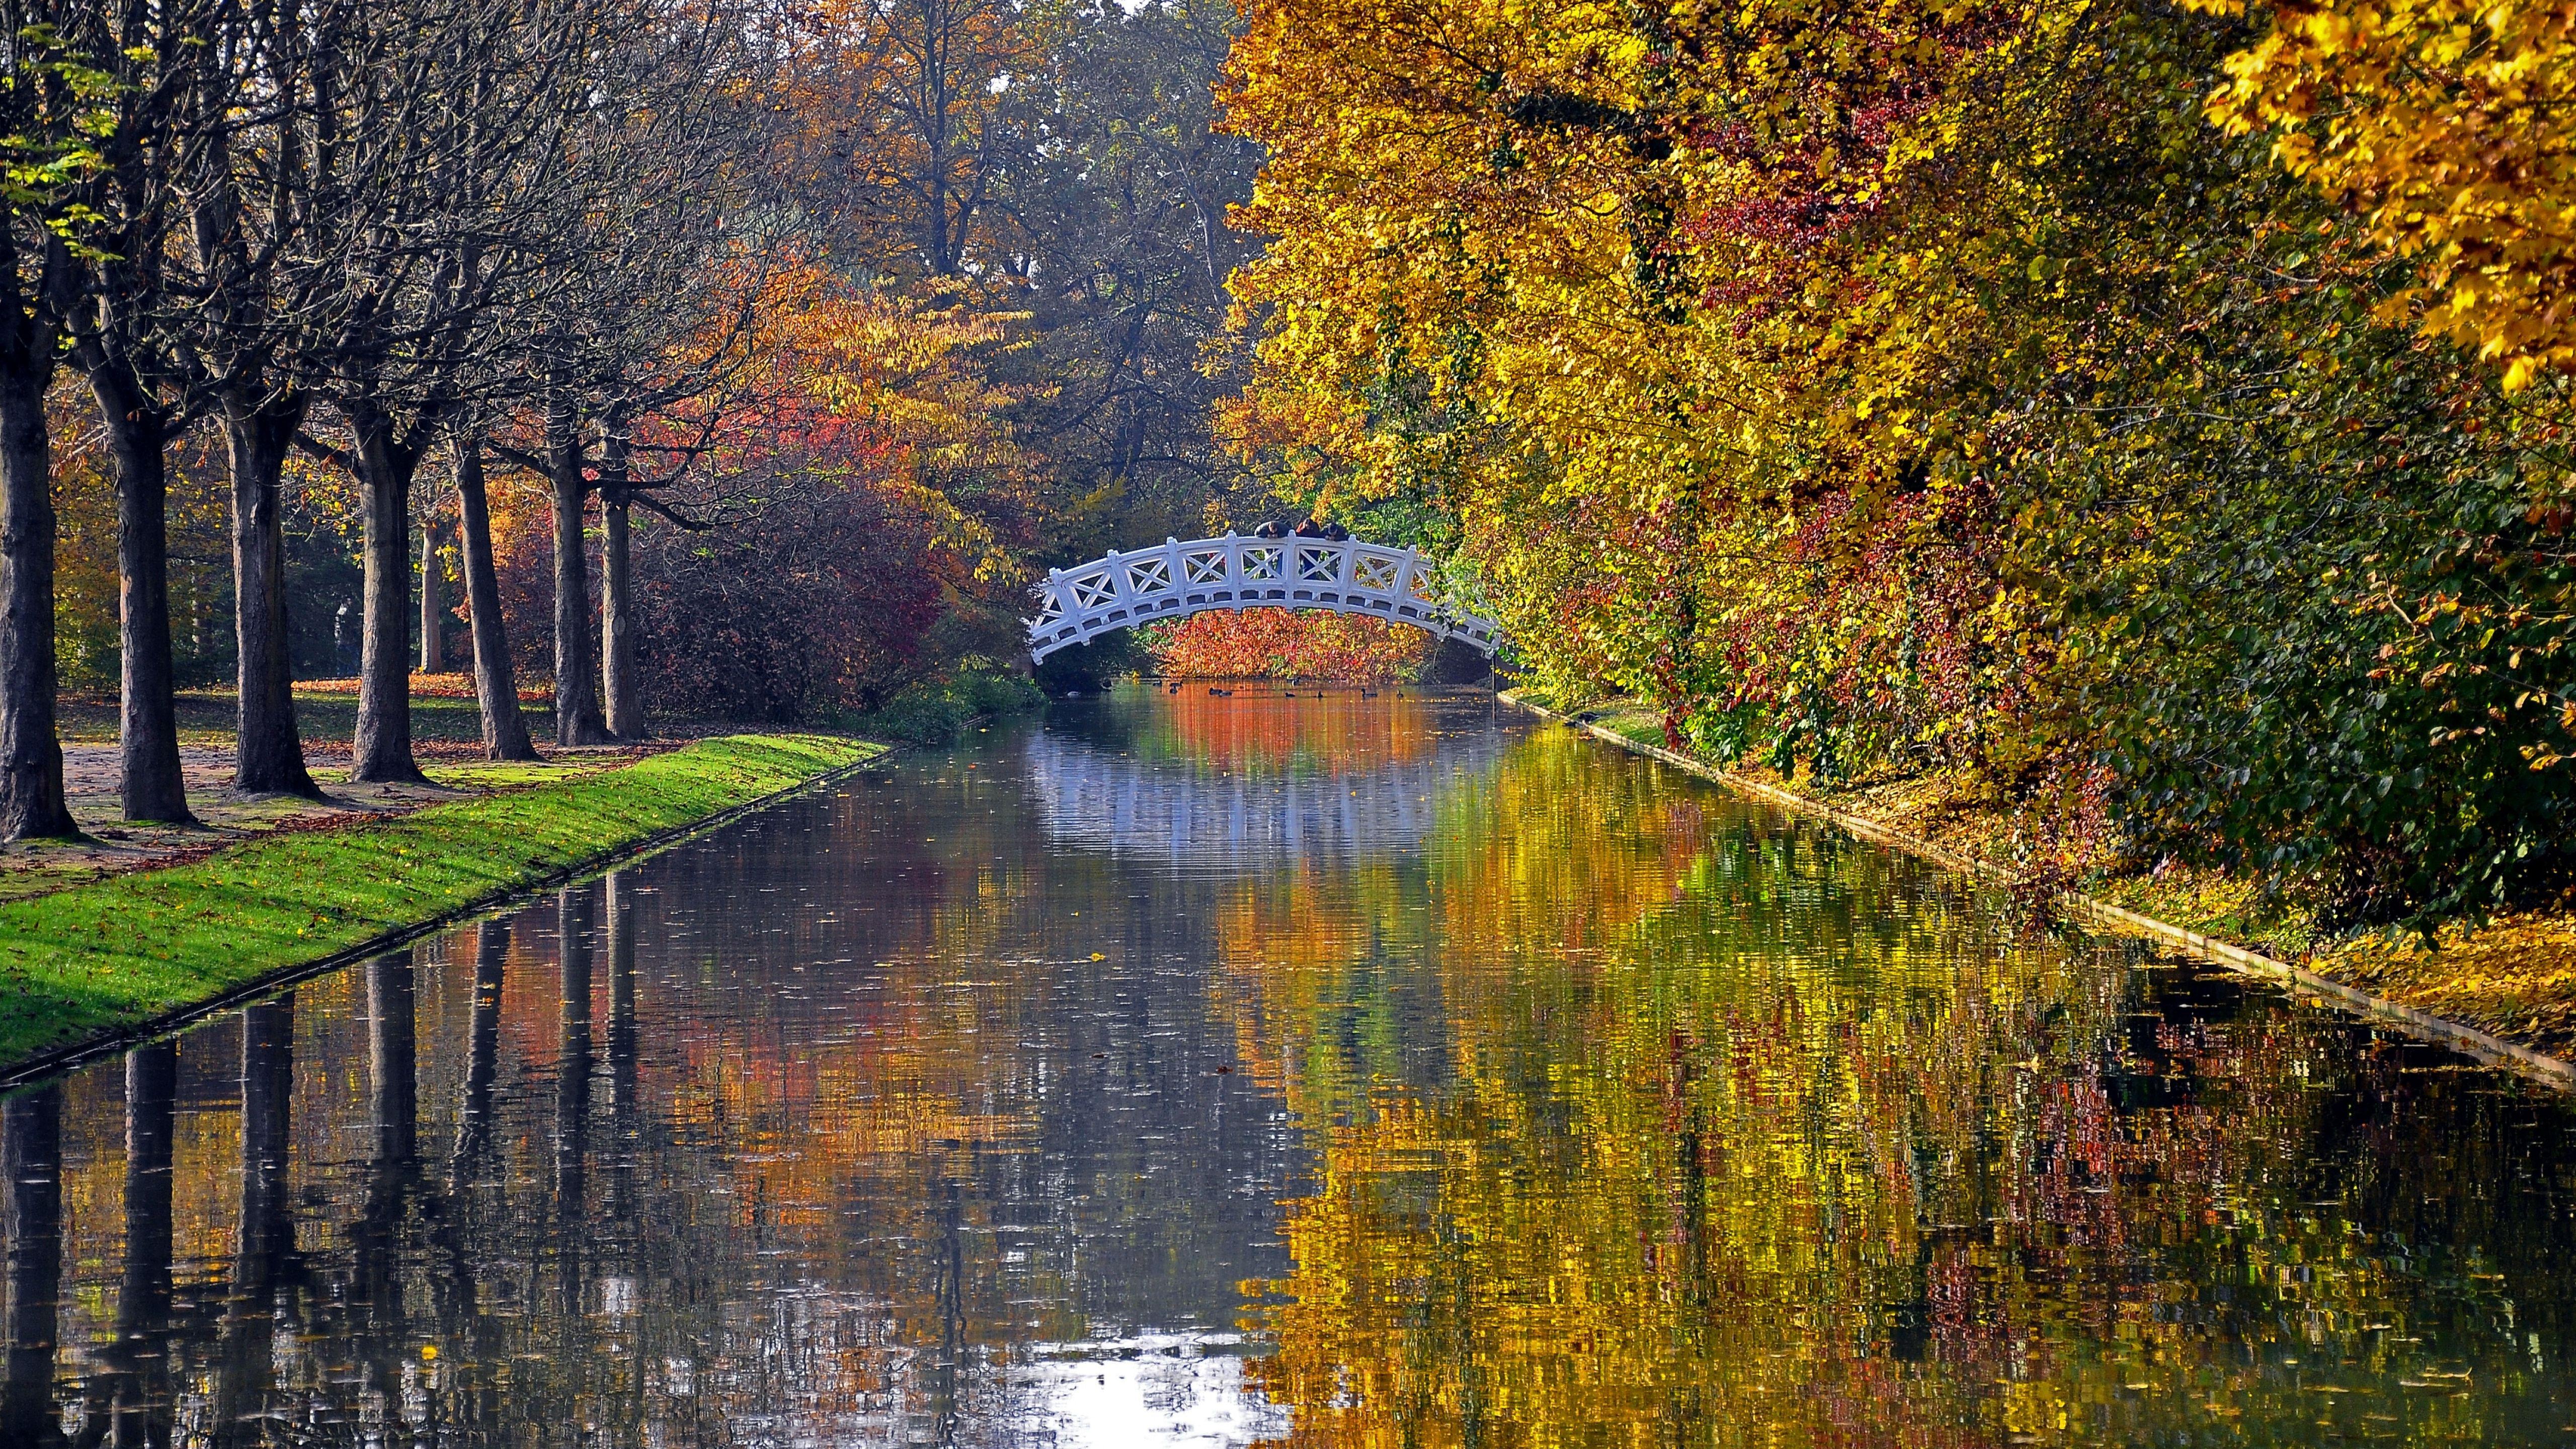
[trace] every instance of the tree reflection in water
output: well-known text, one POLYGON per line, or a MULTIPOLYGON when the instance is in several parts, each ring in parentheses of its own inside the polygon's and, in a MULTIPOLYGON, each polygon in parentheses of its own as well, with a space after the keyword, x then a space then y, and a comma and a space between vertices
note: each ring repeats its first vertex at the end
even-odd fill
POLYGON ((7 1337, 5 1382, 0 1382, 0 1433, 10 1445, 39 1446, 58 1442, 51 1400, 58 1340, 58 1312, 62 1270, 61 1089, 50 1085, 14 1096, 0 1105, 0 1229, 6 1233, 5 1322, 7 1337))
POLYGON ((1544 1444, 2557 1441, 2568 1416, 2570 1116, 2559 1100, 2206 974, 2093 940, 2021 940, 1936 875, 1466 699, 1269 700, 1128 695, 950 756, 928 756, 280 997, 5 1103, 8 1357, 0 1442, 106 1444, 1544 1444), (1232 828, 1226 809, 1299 808, 1298 828, 1232 828))

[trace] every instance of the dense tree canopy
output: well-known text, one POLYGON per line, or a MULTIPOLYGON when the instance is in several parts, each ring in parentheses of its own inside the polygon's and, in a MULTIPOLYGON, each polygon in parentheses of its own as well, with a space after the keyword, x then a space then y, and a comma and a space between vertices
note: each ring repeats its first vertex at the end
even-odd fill
POLYGON ((2221 857, 2308 892, 2341 919, 2385 919, 2547 890, 2564 877, 2570 724, 2567 383, 2549 339, 2563 322, 2564 255, 2547 230, 2567 196, 2549 98, 2568 76, 2562 28, 2390 15, 2378 39, 2338 29, 2340 8, 2247 16, 2034 0, 1956 7, 1371 5, 1249 4, 1230 122, 1272 153, 1247 219, 1277 240, 1238 280, 1263 332, 1242 438, 1287 489, 1356 512, 1392 499, 1457 519, 1460 554, 1542 679, 1651 696, 1678 740, 1826 775, 1944 767, 1998 799, 2112 811, 2106 849, 2221 857), (2437 159, 2467 130, 2496 149, 2476 181, 2437 159), (2389 48, 2448 46, 2455 73, 2396 66, 2389 48))
MULTIPOLYGON (((166 699, 181 677, 237 680, 243 787, 310 790, 285 686, 345 602, 364 623, 359 774, 408 774, 406 630, 464 621, 407 604, 413 539, 440 580, 452 536, 491 750, 528 752, 516 679, 550 676, 559 742, 633 737, 659 706, 784 716, 863 708, 965 659, 1015 653, 1031 570, 1263 513, 1266 493, 1441 559, 1452 592, 1505 621, 1524 671, 1552 689, 1646 695, 1677 742, 1822 778, 1930 771, 1991 804, 2078 823, 2068 866, 2177 857, 2245 867, 2339 922, 2399 920, 2546 896, 2563 886, 2576 739, 2570 390, 2576 369, 2566 7, 2147 0, 1723 7, 1313 0, 645 6, 599 0, 537 12, 474 0, 306 6, 284 27, 230 0, 14 11, 10 311, 0 344, 0 470, 8 498, 0 769, 9 834, 65 829, 49 708, 57 667, 124 693, 129 815, 182 816, 166 699), (202 557, 213 504, 229 513, 228 570, 202 557)), ((1334 641, 1220 621, 1163 647, 1280 660, 1334 641)))
POLYGON ((1260 152, 1216 127, 1212 86, 1237 27, 1226 5, 634 3, 602 0, 538 9, 468 0, 306 6, 283 18, 226 0, 23 8, 12 17, 16 370, 0 380, 15 441, 0 749, 7 835, 67 830, 51 712, 56 676, 124 696, 128 818, 185 819, 170 698, 185 683, 237 684, 240 788, 312 792, 288 681, 317 673, 361 675, 356 778, 413 778, 408 662, 447 660, 449 628, 468 635, 492 753, 532 755, 518 681, 549 682, 558 744, 595 744, 648 731, 649 705, 780 718, 862 708, 961 659, 1014 653, 1030 566, 1187 530, 1246 477, 1211 425, 1225 374, 1226 276, 1258 243, 1227 228, 1260 152), (204 557, 208 508, 228 514, 228 570, 204 557), (68 401, 65 360, 96 396, 87 410, 68 401))

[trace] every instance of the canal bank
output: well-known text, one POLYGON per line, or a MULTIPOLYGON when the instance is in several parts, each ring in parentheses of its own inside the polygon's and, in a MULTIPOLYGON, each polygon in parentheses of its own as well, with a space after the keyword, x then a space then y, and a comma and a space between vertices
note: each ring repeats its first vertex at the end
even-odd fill
MULTIPOLYGON (((2444 992, 2400 976, 2396 995, 2382 995, 2324 973, 2076 891, 2056 891, 2051 904, 2067 918, 2110 932, 2144 937, 2248 974, 2282 983, 2298 996, 2329 1003, 2376 1022, 2565 1090, 2576 1090, 2576 1064, 2486 1028, 2507 1012, 2503 1004, 2458 991, 2444 992), (2467 1009, 2468 1021, 2434 1013, 2400 998, 2421 993, 2467 1009)), ((1510 705, 1792 811, 1829 822, 1856 835, 2009 888, 2023 883, 2022 873, 2008 863, 1943 845, 1887 822, 1744 773, 1717 767, 1657 744, 1594 717, 1595 711, 1558 712, 1508 690, 1497 696, 1510 705)), ((2343 957, 2362 977, 2388 977, 2364 964, 2399 958, 2395 951, 2343 957)))
POLYGON ((600 773, 467 798, 391 818, 333 829, 279 829, 178 865, 127 874, 0 906, 0 1083, 40 1075, 97 1049, 305 973, 393 948, 459 916, 735 818, 874 759, 885 747, 844 737, 800 734, 714 737, 600 773))

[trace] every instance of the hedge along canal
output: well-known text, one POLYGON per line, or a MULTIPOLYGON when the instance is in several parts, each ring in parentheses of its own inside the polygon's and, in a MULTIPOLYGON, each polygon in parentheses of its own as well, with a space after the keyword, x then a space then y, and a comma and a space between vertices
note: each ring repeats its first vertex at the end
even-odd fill
POLYGON ((262 836, 186 864, 140 872, 0 906, 0 1084, 40 1074, 100 1046, 205 1009, 281 979, 380 951, 455 916, 776 800, 878 757, 884 745, 822 735, 751 735, 708 739, 599 774, 431 807, 378 824, 262 836))
MULTIPOLYGON (((2111 932, 2148 938, 2198 958, 2283 985, 2299 998, 2326 1003, 2398 1032, 2441 1045, 2563 1091, 2576 1090, 2576 1064, 2511 1042, 2471 1025, 2432 1014, 2275 958, 2070 891, 2060 898, 2059 907, 2067 917, 2111 932)), ((1568 725, 1604 742, 1646 756, 1795 813, 1822 819, 1848 832, 1970 876, 2011 885, 2016 872, 1999 862, 1963 855, 1874 820, 1776 786, 1709 765, 1587 720, 1571 717, 1505 691, 1497 698, 1525 712, 1568 725)))

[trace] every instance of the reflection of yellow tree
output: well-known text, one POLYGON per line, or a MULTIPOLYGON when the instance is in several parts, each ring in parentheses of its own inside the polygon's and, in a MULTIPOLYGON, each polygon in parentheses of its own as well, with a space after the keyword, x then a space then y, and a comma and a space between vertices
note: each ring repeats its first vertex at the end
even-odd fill
MULTIPOLYGON (((1213 926, 1213 1005, 1245 1075, 1294 1109, 1313 1154, 1282 1227, 1294 1263, 1254 1312, 1277 1350, 1248 1369, 1313 1445, 2132 1442, 2314 1440, 2322 1424, 2433 1441, 2543 1438, 2554 1412, 2529 1309, 2576 1299, 2556 1190, 2560 1138, 2503 1131, 2512 1109, 2415 1110, 2459 1080, 2352 1060, 2299 1017, 2133 1016, 2127 976, 2094 952, 2002 943, 1916 867, 1792 826, 1551 731, 1431 792, 1428 847, 1345 862, 1299 856, 1210 885, 1060 851, 1038 872, 995 863, 1025 816, 991 808, 963 757, 904 791, 847 799, 831 840, 875 832, 873 852, 819 851, 806 831, 746 835, 724 867, 668 865, 697 901, 695 929, 643 953, 644 1049, 624 1057, 610 949, 594 950, 587 1072, 569 1071, 552 903, 521 919, 496 1021, 474 1016, 476 931, 435 946, 419 975, 421 1165, 405 1187, 373 1171, 367 994, 345 975, 300 987, 292 1117, 297 1260, 274 1334, 254 1315, 172 1361, 272 1364, 282 1402, 339 1404, 358 1391, 340 1344, 401 1357, 462 1424, 499 1384, 519 1422, 670 1425, 674 1442, 711 1442, 734 1412, 818 1441, 853 1437, 896 1395, 971 1405, 1014 1345, 1090 1332, 1102 1285, 1248 1240, 1221 1169, 1178 1191, 1172 1155, 1094 1151, 1100 1099, 1184 1081, 1095 1055, 1196 1025, 1168 1011, 1103 1023, 1142 963, 1109 959, 1179 917, 1213 926), (475 1033, 496 1115, 471 1155, 461 1132, 468 1043, 475 1033), (810 904, 781 912, 758 889, 792 863, 810 904), (1049 1182, 1071 1137, 1086 1182, 1049 1182), (1011 1214, 1039 1200, 1064 1219, 1042 1230, 1011 1214), (842 904, 882 908, 860 932, 842 904)), ((228 1021, 183 1043, 174 1179, 180 1297, 222 1311, 243 1226, 242 1033, 228 1021)), ((67 1372, 113 1358, 121 1205, 119 1080, 93 1072, 67 1087, 67 1372)))
POLYGON ((1399 1040, 1424 1026, 1418 1014, 1401 1011, 1388 960, 1417 959, 1430 923, 1424 913, 1405 908, 1419 897, 1418 879, 1409 886, 1398 866, 1381 861, 1323 867, 1307 861, 1275 877, 1238 883, 1221 898, 1214 915, 1221 969, 1211 976, 1219 1020, 1234 1023, 1238 1059, 1254 1079, 1310 1116, 1322 1116, 1363 1096, 1372 1075, 1393 1075, 1399 1040))
MULTIPOLYGON (((734 1176, 736 1214, 784 1230, 829 1230, 838 1224, 842 1187, 863 1177, 940 1166, 980 1149, 1013 1144, 1029 1132, 1028 1102, 992 1086, 1017 1081, 1016 1045, 1047 1004, 1004 980, 922 981, 904 970, 874 1003, 848 1042, 827 1053, 806 1049, 782 1032, 694 1036, 683 1047, 684 1072, 666 1086, 682 1119, 720 1124, 734 1176)), ((897 967, 919 960, 987 959, 1005 923, 1023 906, 1028 883, 985 872, 961 872, 923 912, 921 943, 905 943, 897 967)), ((991 854, 988 841, 954 842, 966 858, 991 854)))
MULTIPOLYGON (((1543 734, 1489 778, 1444 796, 1429 869, 1300 876, 1241 889, 1219 918, 1233 983, 1219 990, 1251 1060, 1274 1074, 1318 1146, 1319 1179, 1286 1226, 1296 1267, 1255 1314, 1280 1347, 1254 1378, 1297 1412, 1297 1443, 1970 1443, 2209 1429, 2294 1441, 2390 1404, 2326 1391, 2441 1370, 2441 1349, 2389 1343, 2425 1289, 2420 1268, 2300 1204, 2314 1100, 2296 1086, 2311 1048, 2292 1030, 2171 1029, 2141 1047, 2121 1034, 2125 974, 2098 953, 2002 943, 1911 865, 1779 822, 1543 734), (1442 1070, 1407 1066, 1387 1042, 1445 1040, 1442 1070), (2199 1083, 2176 1101, 2124 1108, 2114 1092, 2199 1083), (2263 1353, 2317 1362, 2284 1370, 2263 1353)), ((2426 1437, 2479 1437, 2494 1420, 2417 1397, 2412 1426, 2426 1437)), ((2449 1269, 2441 1292, 2496 1295, 2449 1269)))

